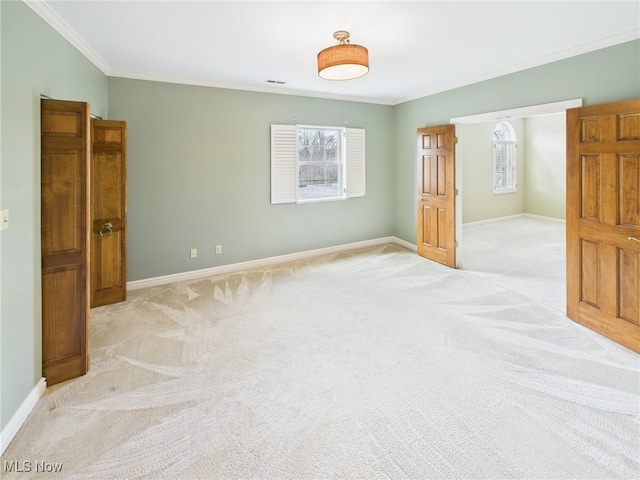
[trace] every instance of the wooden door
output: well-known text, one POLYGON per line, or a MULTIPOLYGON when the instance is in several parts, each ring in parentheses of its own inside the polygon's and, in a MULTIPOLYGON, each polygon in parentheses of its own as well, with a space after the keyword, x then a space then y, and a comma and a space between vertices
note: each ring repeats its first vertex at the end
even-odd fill
POLYGON ((85 103, 42 99, 41 104, 41 238, 42 260, 42 331, 43 373, 49 386, 87 373, 89 364, 88 333, 88 294, 89 240, 88 236, 89 206, 88 202, 89 188, 88 182, 89 174, 89 105, 85 103))
POLYGON ((567 110, 567 314, 571 319, 596 331, 635 351, 640 351, 640 99, 567 110))
POLYGON ((452 267, 456 266, 455 245, 455 125, 445 125, 436 127, 420 128, 417 132, 418 168, 418 215, 417 250, 419 255, 446 265, 452 267))
POLYGON ((126 122, 93 119, 91 123, 92 129, 91 192, 91 307, 95 307, 120 302, 126 300, 126 122))

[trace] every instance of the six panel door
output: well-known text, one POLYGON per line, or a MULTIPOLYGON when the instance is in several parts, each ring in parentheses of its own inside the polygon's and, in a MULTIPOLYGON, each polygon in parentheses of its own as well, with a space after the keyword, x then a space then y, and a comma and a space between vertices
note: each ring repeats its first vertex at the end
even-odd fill
POLYGON ((624 101, 567 110, 567 314, 571 319, 596 331, 635 351, 640 353, 640 99, 624 101))
POLYGON ((455 124, 434 127, 420 128, 417 132, 418 189, 417 250, 419 255, 454 268, 456 263, 455 247, 455 124))

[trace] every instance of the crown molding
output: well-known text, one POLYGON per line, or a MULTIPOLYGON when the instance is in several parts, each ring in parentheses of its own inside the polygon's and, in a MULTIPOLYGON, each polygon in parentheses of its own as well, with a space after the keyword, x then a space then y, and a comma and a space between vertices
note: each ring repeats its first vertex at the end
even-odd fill
POLYGON ((494 71, 489 74, 468 79, 464 81, 452 84, 444 85, 440 88, 434 89, 394 102, 395 105, 463 87, 477 83, 551 63, 602 49, 635 40, 640 38, 640 29, 634 29, 623 33, 603 38, 597 41, 587 43, 582 45, 544 56, 503 69, 494 71))
POLYGON ((46 22, 99 69, 106 75, 110 75, 112 69, 109 64, 96 53, 84 40, 78 33, 73 30, 44 0, 23 0, 24 3, 46 22))
POLYGON ((279 87, 263 87, 252 85, 233 84, 210 81, 185 77, 178 77, 164 76, 152 74, 136 73, 117 70, 112 70, 108 76, 128 79, 197 86, 245 91, 261 93, 269 93, 281 95, 301 96, 326 99, 364 103, 368 103, 391 106, 395 103, 391 100, 363 97, 356 97, 345 95, 322 93, 311 91, 283 89, 279 87))

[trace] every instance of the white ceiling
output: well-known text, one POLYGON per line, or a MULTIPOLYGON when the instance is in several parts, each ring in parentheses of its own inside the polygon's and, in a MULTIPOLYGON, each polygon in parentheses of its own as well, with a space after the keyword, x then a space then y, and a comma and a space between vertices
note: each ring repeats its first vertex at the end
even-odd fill
POLYGON ((452 1, 360 1, 342 2, 320 1, 93 1, 23 0, 78 48, 107 75, 251 90, 359 100, 384 104, 394 104, 616 44, 640 37, 640 5, 639 1, 452 1), (370 72, 360 79, 338 82, 323 80, 317 74, 316 56, 319 51, 336 43, 332 36, 335 30, 349 30, 352 43, 367 46, 370 58, 370 72), (285 81, 284 85, 270 85, 267 80, 285 81))

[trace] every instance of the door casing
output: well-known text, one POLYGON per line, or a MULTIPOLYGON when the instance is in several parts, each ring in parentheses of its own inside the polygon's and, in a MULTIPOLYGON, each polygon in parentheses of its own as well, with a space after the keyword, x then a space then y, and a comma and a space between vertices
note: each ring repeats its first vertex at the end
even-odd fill
MULTIPOLYGON (((501 120, 507 118, 512 118, 527 117, 557 113, 562 113, 571 108, 581 107, 583 103, 581 99, 573 99, 563 101, 537 105, 526 106, 510 109, 456 117, 450 119, 450 123, 455 124, 457 127, 461 125, 495 121, 496 123, 501 120)), ((459 246, 457 251, 456 264, 456 268, 464 268, 464 242, 462 216, 462 206, 464 199, 464 190, 462 184, 462 178, 467 158, 464 147, 464 135, 459 135, 459 140, 456 144, 456 162, 455 183, 458 193, 455 206, 457 214, 455 222, 456 226, 456 240, 459 246)), ((462 130, 456 127, 456 131, 462 130)))

